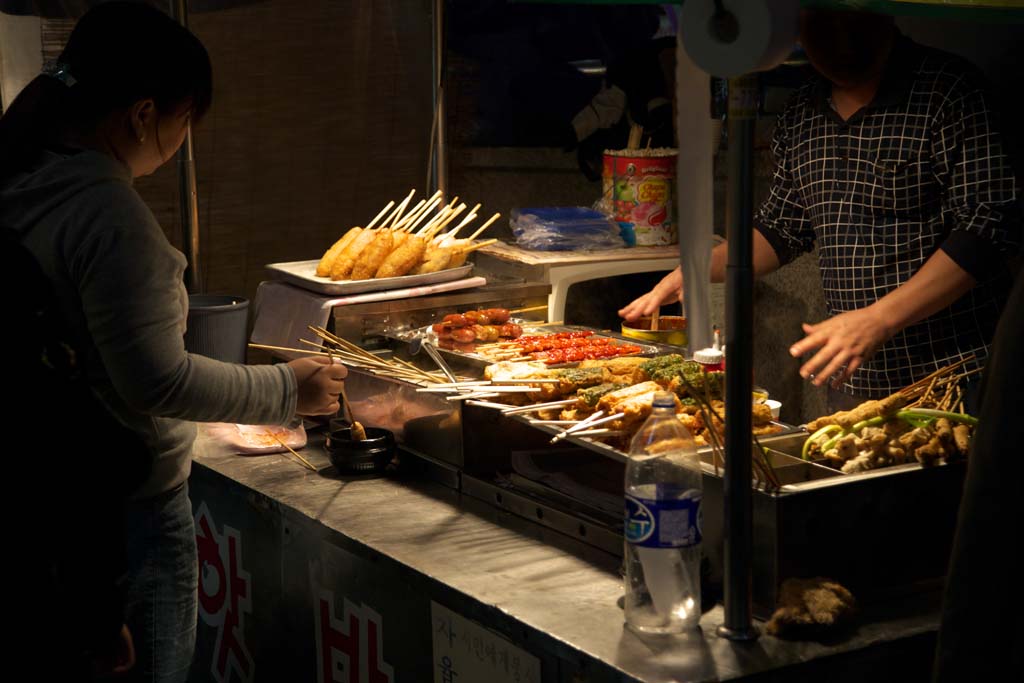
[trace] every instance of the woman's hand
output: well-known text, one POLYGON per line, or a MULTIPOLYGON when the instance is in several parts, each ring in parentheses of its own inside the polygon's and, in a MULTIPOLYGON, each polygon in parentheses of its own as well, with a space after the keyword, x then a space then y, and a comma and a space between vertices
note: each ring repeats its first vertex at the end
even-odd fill
POLYGON ((665 277, 649 292, 638 298, 617 312, 626 321, 631 322, 643 317, 652 315, 660 306, 674 302, 681 302, 683 294, 682 270, 678 267, 665 277))
POLYGON ((806 336, 791 347, 791 356, 798 357, 817 349, 817 353, 801 367, 800 373, 803 378, 811 380, 814 385, 821 386, 834 376, 832 387, 837 388, 857 370, 893 333, 875 306, 868 307, 840 314, 816 324, 802 324, 806 336))
POLYGON ((340 407, 339 398, 347 372, 346 367, 320 355, 292 360, 288 364, 294 372, 298 386, 296 413, 300 415, 324 415, 336 413, 340 407))

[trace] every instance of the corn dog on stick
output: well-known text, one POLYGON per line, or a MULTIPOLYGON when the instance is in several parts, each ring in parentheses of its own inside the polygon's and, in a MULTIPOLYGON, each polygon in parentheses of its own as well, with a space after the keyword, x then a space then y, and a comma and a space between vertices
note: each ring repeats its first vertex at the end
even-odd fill
POLYGON ((371 230, 363 230, 342 252, 335 260, 332 266, 330 274, 331 279, 336 281, 349 278, 352 271, 359 256, 367 246, 368 246, 376 239, 377 231, 371 230))
POLYGON ((364 230, 360 227, 353 227, 348 231, 326 251, 317 266, 315 275, 319 277, 326 277, 330 275, 331 269, 334 262, 337 258, 356 236, 364 230))
POLYGON ((412 234, 401 246, 390 253, 378 269, 374 276, 376 278, 398 277, 406 274, 413 270, 420 262, 425 252, 427 240, 412 234))
POLYGON ((444 247, 436 247, 427 251, 424 256, 423 261, 411 272, 414 274, 421 274, 437 272, 448 268, 453 254, 452 249, 444 247))
POLYGON ((373 242, 359 256, 355 263, 351 275, 351 279, 358 280, 372 278, 381 264, 393 249, 393 230, 385 229, 378 232, 373 242))

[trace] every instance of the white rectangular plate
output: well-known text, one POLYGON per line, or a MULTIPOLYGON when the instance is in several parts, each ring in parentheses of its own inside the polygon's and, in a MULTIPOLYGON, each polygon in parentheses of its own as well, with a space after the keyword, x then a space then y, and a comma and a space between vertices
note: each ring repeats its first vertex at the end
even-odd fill
POLYGON ((280 279, 312 291, 332 295, 343 295, 395 289, 446 282, 461 279, 469 276, 473 265, 468 263, 462 266, 431 273, 388 278, 357 280, 343 280, 333 281, 329 278, 316 276, 315 273, 319 260, 274 263, 264 266, 280 279))

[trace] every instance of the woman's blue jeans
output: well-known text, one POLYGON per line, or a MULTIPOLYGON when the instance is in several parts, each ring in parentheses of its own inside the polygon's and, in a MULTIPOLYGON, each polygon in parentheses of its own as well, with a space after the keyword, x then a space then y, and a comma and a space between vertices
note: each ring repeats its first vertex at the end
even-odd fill
POLYGON ((197 623, 197 590, 198 572, 194 521, 187 487, 184 483, 175 489, 150 499, 130 502, 126 505, 126 525, 128 572, 125 595, 127 622, 133 638, 137 660, 129 680, 159 683, 183 683, 187 680, 194 653, 197 623))

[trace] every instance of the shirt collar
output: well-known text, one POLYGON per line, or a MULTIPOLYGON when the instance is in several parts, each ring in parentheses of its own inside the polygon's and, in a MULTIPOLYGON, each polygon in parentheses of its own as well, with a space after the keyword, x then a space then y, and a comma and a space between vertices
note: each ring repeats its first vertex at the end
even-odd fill
MULTIPOLYGON (((897 32, 892 50, 885 66, 879 88, 870 104, 864 109, 868 111, 897 105, 906 100, 909 95, 919 61, 920 46, 901 33, 897 32)), ((813 88, 813 100, 816 112, 838 116, 833 110, 830 103, 832 83, 822 75, 815 72, 813 88)))

